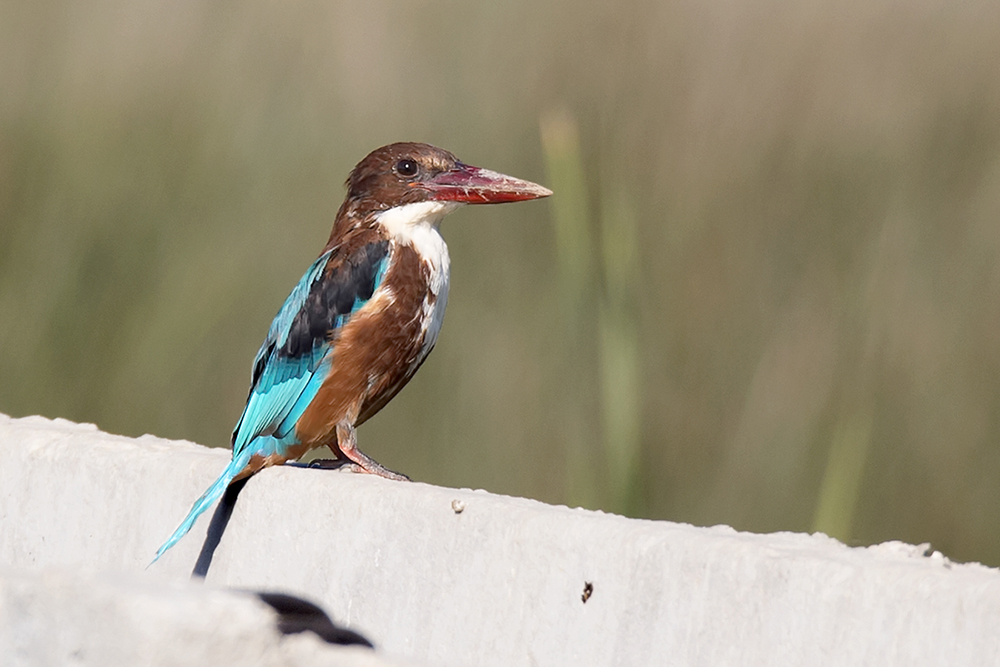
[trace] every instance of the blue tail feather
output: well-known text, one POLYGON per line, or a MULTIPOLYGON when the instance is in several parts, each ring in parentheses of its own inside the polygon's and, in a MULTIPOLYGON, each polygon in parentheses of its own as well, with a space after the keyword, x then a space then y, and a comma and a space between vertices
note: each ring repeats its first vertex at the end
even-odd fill
POLYGON ((235 477, 246 467, 252 455, 251 451, 245 450, 241 454, 235 457, 222 473, 194 504, 186 517, 170 537, 157 551, 156 555, 149 565, 154 563, 169 549, 188 533, 198 518, 202 514, 218 500, 235 477))

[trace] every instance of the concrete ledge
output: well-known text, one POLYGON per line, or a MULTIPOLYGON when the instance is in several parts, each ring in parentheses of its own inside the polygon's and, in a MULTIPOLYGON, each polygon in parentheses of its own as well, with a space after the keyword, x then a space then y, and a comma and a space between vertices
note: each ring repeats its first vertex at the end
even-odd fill
POLYGON ((64 665, 106 667, 225 665, 340 667, 389 667, 394 664, 367 648, 330 646, 311 633, 281 636, 275 626, 275 614, 252 596, 213 590, 187 582, 173 585, 144 581, 138 576, 100 575, 73 570, 49 569, 45 571, 0 572, 0 662, 5 665, 64 665))
MULTIPOLYGON (((676 664, 681 665, 1000 665, 1000 578, 997 571, 974 564, 959 566, 921 548, 895 543, 854 550, 822 535, 738 533, 726 527, 705 528, 631 519, 471 491, 393 482, 361 475, 284 467, 267 470, 251 479, 241 496, 206 579, 211 586, 282 590, 321 602, 335 620, 366 635, 386 654, 450 665, 676 664)), ((228 452, 149 437, 129 440, 68 422, 0 417, 0 568, 98 568, 175 581, 188 577, 204 540, 208 516, 151 570, 142 572, 154 552, 228 460, 228 452)))

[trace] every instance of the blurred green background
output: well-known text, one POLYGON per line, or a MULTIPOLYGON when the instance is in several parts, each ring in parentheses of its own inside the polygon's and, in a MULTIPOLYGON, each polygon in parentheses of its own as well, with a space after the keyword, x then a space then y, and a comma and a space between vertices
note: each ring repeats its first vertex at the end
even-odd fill
POLYGON ((444 222, 454 271, 448 316, 436 350, 408 388, 360 432, 361 446, 377 460, 420 481, 488 490, 648 517, 757 530, 822 530, 856 545, 889 540, 928 542, 953 558, 1000 565, 1000 4, 971 1, 704 0, 597 2, 576 0, 420 1, 13 0, 0 4, 0 411, 90 421, 113 433, 158 435, 225 447, 245 399, 252 358, 285 295, 324 245, 349 169, 372 148, 396 140, 428 141, 454 151, 465 161, 547 184, 557 195, 541 203, 467 208, 444 222))

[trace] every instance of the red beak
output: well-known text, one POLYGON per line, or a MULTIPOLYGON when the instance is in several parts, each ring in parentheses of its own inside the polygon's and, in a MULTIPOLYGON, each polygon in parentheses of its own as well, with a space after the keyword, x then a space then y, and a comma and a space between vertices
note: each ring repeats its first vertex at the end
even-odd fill
POLYGON ((414 187, 422 187, 432 192, 434 200, 459 202, 469 204, 490 204, 523 201, 550 196, 552 191, 537 184, 481 168, 458 163, 454 169, 439 174, 429 181, 414 183, 414 187))

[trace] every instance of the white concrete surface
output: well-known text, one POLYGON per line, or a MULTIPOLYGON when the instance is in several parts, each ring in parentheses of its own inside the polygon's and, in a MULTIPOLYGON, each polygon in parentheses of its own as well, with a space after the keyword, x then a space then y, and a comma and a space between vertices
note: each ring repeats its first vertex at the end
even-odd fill
POLYGON ((99 575, 76 569, 49 569, 42 571, 0 571, 0 663, 6 667, 50 666, 97 667, 179 667, 233 665, 264 667, 389 667, 394 664, 369 649, 327 645, 310 632, 281 637, 274 625, 275 613, 250 595, 214 590, 187 582, 171 584, 145 581, 135 575, 99 575))
MULTIPOLYGON (((822 535, 738 533, 726 527, 705 528, 624 518, 485 493, 393 482, 361 474, 287 468, 269 469, 251 479, 241 496, 207 578, 208 586, 283 590, 317 601, 339 622, 369 637, 384 655, 443 665, 1000 665, 1000 572, 982 566, 952 564, 937 553, 925 558, 923 549, 895 543, 854 550, 822 535), (594 589, 586 603, 581 598, 587 581, 594 589)), ((148 580, 180 581, 188 576, 204 540, 208 516, 153 568, 143 570, 157 548, 228 460, 228 452, 148 437, 130 440, 69 422, 0 417, 0 569, 89 568, 130 573, 148 580)))

